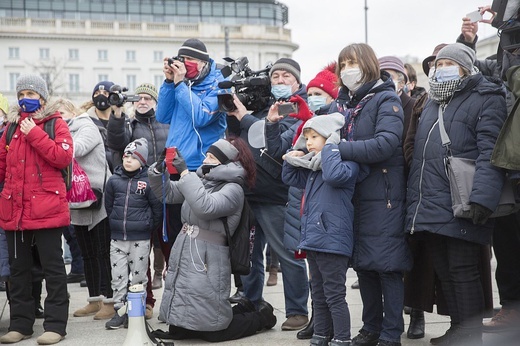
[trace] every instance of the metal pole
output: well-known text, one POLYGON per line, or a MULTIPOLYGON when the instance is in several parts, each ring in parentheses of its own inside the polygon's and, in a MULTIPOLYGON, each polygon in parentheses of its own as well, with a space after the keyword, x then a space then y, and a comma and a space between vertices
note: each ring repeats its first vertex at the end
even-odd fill
POLYGON ((229 27, 226 26, 225 29, 225 57, 229 57, 229 27))
POLYGON ((364 6, 365 12, 365 43, 368 44, 368 29, 367 16, 368 8, 367 4, 367 0, 365 0, 365 8, 364 6))

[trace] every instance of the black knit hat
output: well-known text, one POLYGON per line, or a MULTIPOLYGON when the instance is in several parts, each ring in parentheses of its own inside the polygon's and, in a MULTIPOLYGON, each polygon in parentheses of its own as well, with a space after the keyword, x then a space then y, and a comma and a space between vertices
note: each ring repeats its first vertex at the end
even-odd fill
POLYGON ((102 81, 98 83, 97 83, 92 92, 92 97, 93 97, 95 92, 101 89, 106 91, 109 92, 111 87, 115 84, 114 83, 110 81, 102 81))
POLYGON ((291 73, 296 79, 298 83, 301 83, 300 77, 301 71, 300 65, 294 60, 289 58, 279 58, 273 65, 270 70, 269 75, 271 77, 274 71, 281 70, 283 70, 291 73))
POLYGON ((180 56, 186 56, 209 62, 210 58, 204 43, 197 39, 192 38, 185 41, 179 49, 178 54, 180 56))
POLYGON ((226 164, 230 162, 235 160, 239 153, 237 149, 228 141, 224 139, 220 139, 214 143, 208 148, 207 153, 211 153, 219 160, 221 164, 226 164))

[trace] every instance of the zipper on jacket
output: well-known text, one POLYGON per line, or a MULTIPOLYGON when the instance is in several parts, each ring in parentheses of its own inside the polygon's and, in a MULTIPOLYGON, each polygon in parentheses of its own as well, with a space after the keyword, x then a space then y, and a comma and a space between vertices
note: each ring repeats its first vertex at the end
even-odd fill
POLYGON ((391 203, 389 189, 390 189, 390 185, 388 179, 388 169, 384 168, 382 170, 385 186, 385 197, 387 204, 386 203, 386 208, 388 209, 392 208, 392 204, 391 203))
POLYGON ((130 178, 127 185, 127 189, 125 197, 124 211, 123 228, 123 240, 127 240, 126 223, 127 219, 128 207, 128 203, 129 199, 130 191, 131 186, 132 178, 130 178))
POLYGON ((418 211, 419 207, 422 202, 422 184, 425 162, 425 156, 426 148, 428 144, 431 134, 433 130, 438 123, 438 119, 433 125, 429 131, 428 134, 427 138, 423 147, 422 156, 421 168, 420 173, 418 189, 419 195, 419 199, 417 203, 413 218, 412 225, 410 232, 410 234, 413 234, 415 230, 415 224, 418 211))
POLYGON ((158 159, 157 154, 157 148, 155 134, 153 130, 153 126, 152 126, 151 122, 148 122, 148 126, 150 130, 152 142, 153 149, 153 153, 154 161, 155 161, 158 159))

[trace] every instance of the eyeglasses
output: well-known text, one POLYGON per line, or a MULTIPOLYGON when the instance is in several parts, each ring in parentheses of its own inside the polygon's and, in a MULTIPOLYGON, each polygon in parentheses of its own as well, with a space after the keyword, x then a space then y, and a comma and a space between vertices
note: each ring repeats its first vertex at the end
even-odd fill
POLYGON ((151 101, 152 99, 152 97, 148 96, 140 96, 139 99, 139 101, 144 100, 147 102, 151 101))

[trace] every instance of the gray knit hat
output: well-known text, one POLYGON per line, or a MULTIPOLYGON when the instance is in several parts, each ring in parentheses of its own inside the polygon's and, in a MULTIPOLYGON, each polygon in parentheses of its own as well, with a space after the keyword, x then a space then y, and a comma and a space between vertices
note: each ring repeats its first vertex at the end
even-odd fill
POLYGON ((140 162, 143 167, 147 165, 148 151, 148 143, 147 139, 143 137, 135 140, 127 145, 124 150, 124 154, 130 154, 134 158, 140 162))
POLYGON ((46 101, 49 97, 49 92, 48 94, 47 84, 43 78, 37 75, 24 75, 17 78, 16 90, 17 94, 24 90, 31 90, 37 93, 46 101))
POLYGON ((141 94, 141 93, 149 95, 157 102, 158 97, 158 93, 156 88, 153 84, 147 83, 142 83, 134 90, 135 94, 141 94))
POLYGON ((439 51, 436 58, 435 65, 439 59, 448 59, 453 61, 457 63, 466 70, 470 72, 473 70, 474 63, 476 59, 475 51, 463 44, 459 43, 454 43, 446 46, 439 51))
POLYGON ((191 39, 186 40, 183 44, 179 49, 178 54, 180 56, 186 56, 209 62, 210 59, 205 44, 201 41, 192 37, 191 39))
POLYGON ((270 70, 269 74, 270 78, 274 72, 278 70, 283 70, 291 73, 296 79, 298 83, 301 83, 300 74, 301 76, 301 70, 300 66, 295 60, 288 58, 279 58, 273 65, 270 70))
POLYGON ((220 139, 214 143, 208 148, 207 153, 213 154, 222 164, 226 164, 230 162, 235 161, 239 153, 237 148, 236 148, 228 141, 224 139, 220 139))
POLYGON ((327 115, 316 116, 306 121, 303 127, 302 132, 295 144, 294 149, 306 149, 306 141, 304 135, 305 129, 311 129, 315 131, 323 137, 327 138, 334 132, 339 132, 344 125, 345 121, 345 117, 341 113, 338 112, 327 115))

